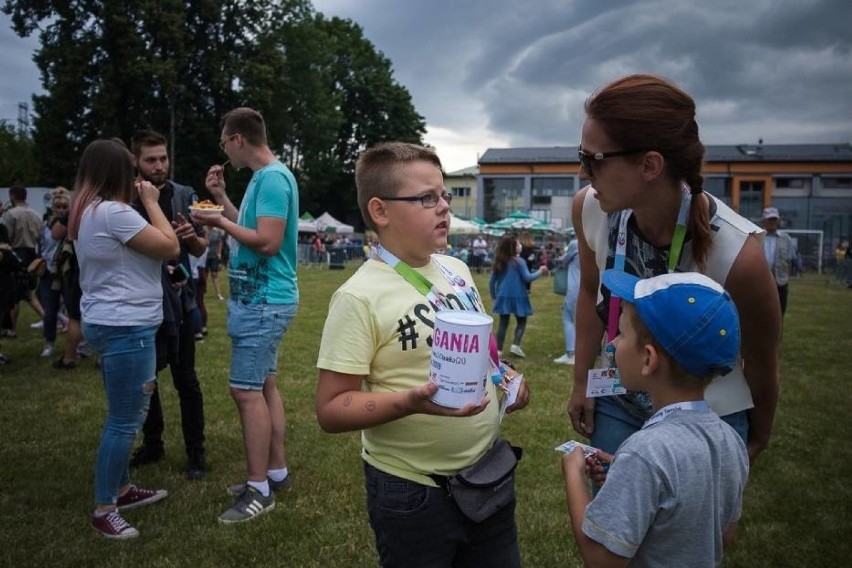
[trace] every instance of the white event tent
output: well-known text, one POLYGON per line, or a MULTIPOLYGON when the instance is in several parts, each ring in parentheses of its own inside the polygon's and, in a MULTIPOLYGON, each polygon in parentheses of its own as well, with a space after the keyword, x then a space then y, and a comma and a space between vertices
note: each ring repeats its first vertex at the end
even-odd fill
POLYGON ((350 234, 354 233, 354 227, 343 223, 336 219, 327 212, 325 212, 316 218, 313 222, 318 232, 331 232, 341 234, 350 234))

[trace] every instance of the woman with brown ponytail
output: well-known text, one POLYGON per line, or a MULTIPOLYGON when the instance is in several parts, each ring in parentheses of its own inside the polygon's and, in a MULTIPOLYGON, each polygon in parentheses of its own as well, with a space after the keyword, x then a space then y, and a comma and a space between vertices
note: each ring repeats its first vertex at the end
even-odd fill
POLYGON ((591 439, 591 444, 611 454, 651 416, 651 405, 646 393, 630 391, 620 395, 587 397, 589 370, 609 366, 606 346, 616 334, 619 303, 600 282, 600 272, 613 266, 646 279, 670 271, 700 271, 722 285, 735 301, 741 321, 741 365, 729 374, 716 378, 705 393, 710 406, 744 438, 751 462, 768 444, 778 397, 778 355, 781 317, 776 288, 761 249, 762 230, 704 191, 700 172, 704 154, 695 119, 695 103, 687 93, 665 79, 647 75, 629 75, 601 88, 585 102, 586 115, 579 152, 582 176, 593 184, 580 191, 573 201, 573 220, 580 248, 581 284, 576 311, 577 333, 574 385, 568 408, 574 430, 591 439))

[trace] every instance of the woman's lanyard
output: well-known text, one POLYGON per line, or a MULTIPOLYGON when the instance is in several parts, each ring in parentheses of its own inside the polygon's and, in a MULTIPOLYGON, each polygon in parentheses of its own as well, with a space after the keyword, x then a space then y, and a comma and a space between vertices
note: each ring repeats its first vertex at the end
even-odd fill
MULTIPOLYGON (((692 197, 688 187, 684 185, 682 189, 682 196, 675 229, 670 247, 667 265, 669 273, 674 272, 680 259, 685 238, 687 222, 692 197)), ((626 253, 627 227, 633 209, 627 209, 621 212, 613 268, 624 272, 626 253)), ((607 344, 611 343, 617 335, 621 299, 612 293, 610 297, 607 330, 607 344)))
MULTIPOLYGON (((428 279, 379 244, 376 248, 376 252, 380 259, 397 272, 419 292, 424 295, 432 307, 437 311, 444 309, 453 309, 443 293, 428 279)), ((435 259, 430 257, 454 291, 459 300, 466 310, 477 311, 471 295, 465 292, 459 285, 463 280, 435 259)), ((502 382, 502 375, 505 371, 500 362, 496 352, 496 347, 492 349, 496 344, 493 340, 493 335, 489 344, 492 382, 496 384, 502 382)))
POLYGON ((705 401, 690 401, 688 402, 681 402, 668 405, 659 410, 646 421, 643 428, 648 427, 667 418, 672 413, 679 410, 684 411, 710 412, 710 405, 705 401))

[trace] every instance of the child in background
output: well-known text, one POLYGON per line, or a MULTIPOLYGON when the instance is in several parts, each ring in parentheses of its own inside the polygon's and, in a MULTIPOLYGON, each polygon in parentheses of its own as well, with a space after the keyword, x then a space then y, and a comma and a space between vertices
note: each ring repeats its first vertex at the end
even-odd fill
POLYGON ((562 317, 564 336, 566 348, 564 354, 558 358, 554 359, 554 363, 571 365, 575 364, 576 328, 576 307, 580 283, 580 264, 578 242, 575 237, 569 244, 565 254, 559 262, 567 270, 566 281, 566 291, 562 311, 562 317))
POLYGON ((602 283, 623 301, 615 354, 621 385, 650 393, 654 413, 639 431, 628 437, 613 457, 600 451, 586 460, 580 447, 562 457, 562 467, 573 532, 586 566, 720 566, 724 545, 732 542, 741 513, 743 491, 748 477, 748 457, 743 439, 714 413, 704 399, 704 390, 714 377, 728 373, 738 364, 740 330, 737 310, 729 294, 718 283, 698 273, 672 273, 643 280, 619 270, 605 270, 602 283), (596 458, 612 462, 599 493, 592 500, 588 487, 588 469, 596 458))
POLYGON ((520 346, 525 330, 527 318, 534 313, 529 297, 528 284, 549 272, 547 266, 543 265, 534 272, 530 272, 525 261, 520 256, 522 245, 514 235, 504 235, 499 242, 489 282, 489 290, 493 305, 493 312, 499 316, 497 336, 498 349, 502 353, 510 316, 514 315, 516 319, 516 327, 514 333, 514 339, 509 351, 514 355, 522 358, 526 355, 520 346))
MULTIPOLYGON (((316 398, 317 419, 326 432, 362 431, 362 438, 367 507, 382 566, 467 566, 520 567, 514 499, 479 522, 466 518, 448 491, 437 483, 480 460, 497 441, 500 426, 496 386, 487 380, 486 397, 477 405, 469 404, 460 409, 442 407, 430 401, 438 386, 428 380, 432 353, 431 338, 437 308, 485 312, 468 267, 457 258, 431 253, 446 247, 452 195, 444 187, 440 160, 433 150, 411 144, 395 142, 378 145, 362 153, 356 166, 357 200, 367 227, 378 234, 377 257, 368 260, 333 294, 324 328, 318 358, 319 377, 316 398)), ((530 400, 525 380, 515 403, 507 410, 522 409, 530 400)))

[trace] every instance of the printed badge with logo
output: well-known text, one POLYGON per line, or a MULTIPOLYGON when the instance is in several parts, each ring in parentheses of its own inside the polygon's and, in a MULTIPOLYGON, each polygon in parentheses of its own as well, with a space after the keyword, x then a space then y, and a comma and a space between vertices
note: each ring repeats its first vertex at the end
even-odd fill
POLYGON ((626 394, 626 390, 619 381, 618 369, 614 367, 604 368, 592 369, 588 371, 588 378, 586 392, 586 397, 597 397, 626 394))

